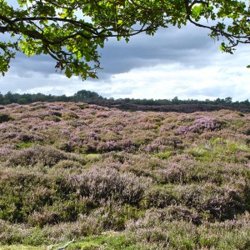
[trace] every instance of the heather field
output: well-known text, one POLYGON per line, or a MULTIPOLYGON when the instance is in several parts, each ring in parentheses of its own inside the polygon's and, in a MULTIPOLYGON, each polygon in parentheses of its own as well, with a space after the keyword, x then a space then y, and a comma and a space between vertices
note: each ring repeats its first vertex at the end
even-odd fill
POLYGON ((44 249, 88 250, 107 249, 144 250, 179 249, 183 250, 202 249, 244 250, 250 249, 250 113, 226 110, 194 113, 127 111, 82 103, 45 103, 39 102, 27 105, 12 104, 0 107, 0 250, 14 249, 33 250, 44 249))

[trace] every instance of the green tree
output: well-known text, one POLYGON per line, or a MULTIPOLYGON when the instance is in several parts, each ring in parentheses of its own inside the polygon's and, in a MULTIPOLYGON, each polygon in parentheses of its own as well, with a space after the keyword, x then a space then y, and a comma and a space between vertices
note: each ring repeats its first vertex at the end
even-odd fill
POLYGON ((225 99, 225 103, 230 104, 232 103, 232 97, 226 97, 225 99))
POLYGON ((123 38, 127 40, 132 36, 142 32, 152 35, 161 27, 176 26, 180 28, 188 23, 210 30, 210 36, 215 39, 222 39, 221 49, 226 52, 232 53, 235 47, 241 43, 250 43, 250 30, 249 19, 250 13, 248 1, 226 0, 17 0, 18 8, 11 5, 5 0, 0 0, 0 32, 2 36, 0 43, 0 72, 4 73, 8 70, 11 59, 15 57, 16 52, 20 51, 29 56, 44 54, 50 55, 56 62, 56 68, 63 71, 67 76, 78 75, 85 79, 89 77, 96 78, 96 71, 100 66, 98 48, 103 46, 108 38, 115 37, 119 40, 123 38))
POLYGON ((0 104, 3 104, 4 97, 1 93, 0 91, 0 104))
POLYGON ((74 93, 73 100, 76 101, 87 101, 85 102, 93 101, 102 100, 103 98, 95 92, 84 90, 80 90, 82 91, 78 91, 75 95, 74 93))

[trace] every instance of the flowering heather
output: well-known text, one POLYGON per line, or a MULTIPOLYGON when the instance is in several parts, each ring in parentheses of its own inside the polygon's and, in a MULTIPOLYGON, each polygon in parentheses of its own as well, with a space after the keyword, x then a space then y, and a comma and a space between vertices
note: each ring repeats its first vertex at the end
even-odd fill
POLYGON ((142 199, 146 188, 149 184, 147 178, 139 178, 131 173, 120 173, 113 169, 102 169, 94 168, 94 169, 85 173, 81 175, 71 176, 70 181, 72 185, 78 188, 81 195, 84 196, 89 196, 96 200, 105 200, 114 199, 123 203, 136 204, 142 199))
POLYGON ((189 132, 197 133, 201 133, 204 131, 213 131, 221 129, 223 123, 213 118, 209 117, 200 117, 202 118, 197 118, 193 123, 192 125, 188 126, 181 126, 176 130, 177 134, 185 134, 189 132))
POLYGON ((0 242, 8 248, 14 245, 24 249, 36 246, 38 250, 51 245, 55 248, 61 248, 64 242, 71 242, 68 249, 101 249, 105 246, 110 249, 249 249, 250 227, 250 187, 249 183, 250 169, 250 114, 227 110, 194 113, 126 111, 82 103, 50 103, 38 102, 28 105, 13 105, 0 106, 0 116, 3 120, 0 124, 0 242))
POLYGON ((36 146, 25 149, 19 150, 15 152, 10 156, 8 161, 7 162, 8 165, 12 166, 16 166, 20 165, 25 166, 33 166, 37 164, 40 164, 44 166, 48 166, 51 167, 57 163, 62 160, 69 159, 71 158, 71 155, 68 155, 64 152, 51 147, 45 146, 36 146))
POLYGON ((7 160, 9 156, 13 153, 14 149, 13 145, 10 145, 6 144, 0 147, 0 161, 5 160, 7 160))

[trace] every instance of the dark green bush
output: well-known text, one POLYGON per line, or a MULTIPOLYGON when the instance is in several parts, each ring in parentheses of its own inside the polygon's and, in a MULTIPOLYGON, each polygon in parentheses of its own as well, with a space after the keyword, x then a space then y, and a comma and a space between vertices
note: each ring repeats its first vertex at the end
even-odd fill
POLYGON ((0 113, 0 123, 7 122, 13 120, 13 119, 10 115, 6 114, 4 114, 0 113))

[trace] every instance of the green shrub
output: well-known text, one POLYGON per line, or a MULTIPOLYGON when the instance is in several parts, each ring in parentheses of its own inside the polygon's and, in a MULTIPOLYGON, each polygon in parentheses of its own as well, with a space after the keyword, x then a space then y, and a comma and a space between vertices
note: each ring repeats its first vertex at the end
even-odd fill
POLYGON ((13 120, 13 119, 10 115, 6 114, 0 113, 0 123, 7 122, 13 120))
POLYGON ((62 115, 62 119, 65 120, 70 120, 79 118, 79 116, 74 112, 66 112, 68 113, 63 113, 62 115))
POLYGON ((155 156, 159 158, 164 160, 169 158, 169 156, 170 158, 173 153, 172 151, 163 151, 165 152, 160 152, 155 154, 155 156))
POLYGON ((154 207, 161 208, 171 205, 175 205, 175 204, 179 203, 179 199, 178 194, 174 191, 174 187, 170 185, 166 186, 158 186, 160 187, 155 186, 147 190, 145 197, 142 203, 142 205, 148 208, 154 207))

